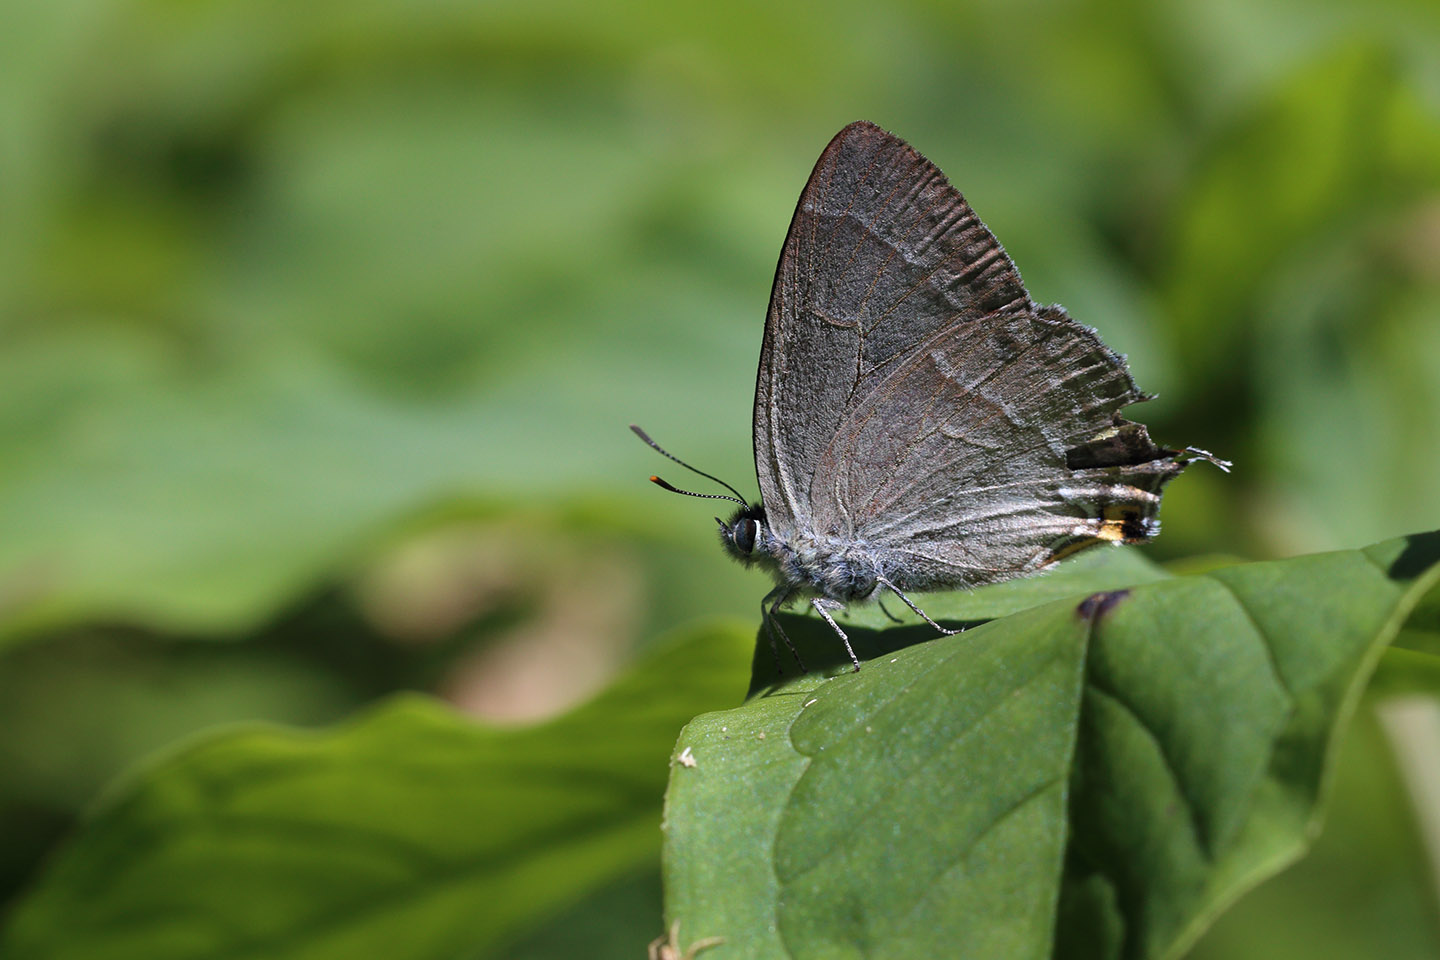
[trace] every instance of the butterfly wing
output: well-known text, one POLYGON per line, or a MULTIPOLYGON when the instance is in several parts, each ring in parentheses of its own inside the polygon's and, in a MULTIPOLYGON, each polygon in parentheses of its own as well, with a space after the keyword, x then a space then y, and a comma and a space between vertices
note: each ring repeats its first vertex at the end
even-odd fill
POLYGON ((1184 468, 1183 459, 1151 443, 1143 428, 1120 419, 1121 408, 1142 399, 1122 359, 1060 309, 1036 307, 1001 246, 939 170, 902 141, 867 123, 843 129, 822 154, 798 204, 777 270, 757 381, 755 431, 757 472, 769 522, 781 535, 796 530, 866 544, 893 559, 894 578, 905 590, 984 583, 1034 569, 1091 543, 1143 539, 1152 534, 1161 486, 1184 468))
POLYGON ((843 128, 822 153, 800 198, 777 267, 760 360, 754 412, 754 441, 758 480, 769 523, 779 531, 812 526, 811 482, 838 430, 873 387, 913 351, 915 343, 958 321, 973 321, 1009 306, 1030 302, 1017 272, 994 238, 936 168, 905 143, 870 123, 858 122, 843 128))
POLYGON ((902 589, 925 590, 993 582, 1043 567, 1088 545, 1144 540, 1156 533, 1161 487, 1184 469, 1183 454, 1154 446, 1143 426, 1120 419, 1120 408, 1144 398, 1135 386, 1122 359, 1058 308, 1020 307, 939 331, 915 348, 844 420, 817 464, 812 490, 817 528, 824 533, 868 544, 894 567, 892 578, 902 589))

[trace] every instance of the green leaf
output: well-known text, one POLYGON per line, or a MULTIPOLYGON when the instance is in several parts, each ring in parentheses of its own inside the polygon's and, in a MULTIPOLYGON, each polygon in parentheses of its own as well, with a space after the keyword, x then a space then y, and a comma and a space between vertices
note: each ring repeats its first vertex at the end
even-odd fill
MULTIPOLYGON (((696 711, 734 702, 751 644, 748 632, 734 627, 699 629, 654 655, 590 704, 543 726, 519 729, 484 728, 425 698, 402 696, 342 727, 316 735, 277 727, 252 728, 211 737, 151 766, 115 793, 23 899, 0 938, 0 954, 6 957, 173 960, 188 958, 366 957, 441 958, 486 956, 558 908, 653 861, 659 849, 658 819, 667 758, 677 730, 696 711)), ((636 931, 636 952, 654 930, 636 931)))
MULTIPOLYGON (((1224 913, 1185 955, 1186 960, 1353 960, 1364 957, 1383 957, 1387 960, 1431 960, 1440 955, 1440 927, 1425 834, 1416 817, 1434 802, 1412 792, 1415 784, 1400 761, 1404 740, 1395 739, 1396 729, 1380 718, 1398 704, 1377 703, 1373 679, 1330 762, 1332 783, 1326 792, 1323 830, 1300 862, 1257 887, 1224 913)), ((1422 735, 1417 759, 1428 769, 1435 754, 1433 736, 1422 735)), ((1433 712, 1440 687, 1432 687, 1426 701, 1433 712)))
MULTIPOLYGON (((1054 601, 928 643, 920 627, 879 631, 848 622, 857 650, 888 651, 852 674, 834 657, 821 672, 775 684, 742 707, 694 719, 679 740, 695 765, 675 767, 666 803, 666 911, 690 939, 725 937, 708 957, 1074 957, 1174 958, 1237 896, 1300 855, 1310 842, 1334 738, 1378 656, 1440 572, 1440 534, 1426 534, 1352 551, 1225 567, 1054 601)), ((822 621, 786 615, 783 626, 804 650, 840 646, 822 621)))

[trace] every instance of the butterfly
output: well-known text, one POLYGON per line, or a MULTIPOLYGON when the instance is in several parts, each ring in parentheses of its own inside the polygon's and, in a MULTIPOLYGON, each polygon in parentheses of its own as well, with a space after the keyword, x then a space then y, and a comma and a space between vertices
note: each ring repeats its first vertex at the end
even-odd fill
POLYGON ((1058 306, 1036 305, 1001 245, 938 168, 899 138, 866 121, 842 128, 822 153, 800 197, 779 259, 761 349, 752 424, 760 503, 750 503, 734 488, 667 453, 637 426, 630 428, 663 455, 731 490, 732 496, 678 490, 656 476, 651 480, 673 492, 738 502, 729 521, 716 518, 727 553, 770 573, 777 585, 762 600, 762 621, 778 661, 777 634, 800 660, 774 613, 792 600, 805 598, 843 641, 857 671, 861 663, 832 612, 891 593, 943 635, 959 632, 939 625, 911 600, 908 593, 971 588, 1040 571, 1092 545, 1144 542, 1158 534, 1162 488, 1196 459, 1231 466, 1199 448, 1170 449, 1154 444, 1143 425, 1122 419, 1121 409, 1150 398, 1137 388, 1124 359, 1058 306))

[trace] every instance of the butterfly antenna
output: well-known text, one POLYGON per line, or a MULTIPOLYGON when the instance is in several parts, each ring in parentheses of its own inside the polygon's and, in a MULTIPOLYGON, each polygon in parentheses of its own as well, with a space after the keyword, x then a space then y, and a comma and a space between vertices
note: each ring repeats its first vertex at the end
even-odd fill
POLYGON ((697 493, 676 488, 657 476, 652 476, 650 480, 667 491, 700 498, 733 500, 747 509, 749 505, 738 490, 717 477, 697 469, 665 450, 638 426, 633 424, 629 428, 644 442, 662 455, 694 473, 718 483, 735 495, 733 496, 697 493))

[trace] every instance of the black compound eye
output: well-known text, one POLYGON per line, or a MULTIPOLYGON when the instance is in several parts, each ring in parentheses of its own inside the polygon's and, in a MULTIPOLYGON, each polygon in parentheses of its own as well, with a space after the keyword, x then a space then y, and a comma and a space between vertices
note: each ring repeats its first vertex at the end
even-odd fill
POLYGON ((753 519, 745 519, 736 523, 733 529, 733 539, 737 548, 746 553, 752 552, 758 535, 759 523, 753 519))

